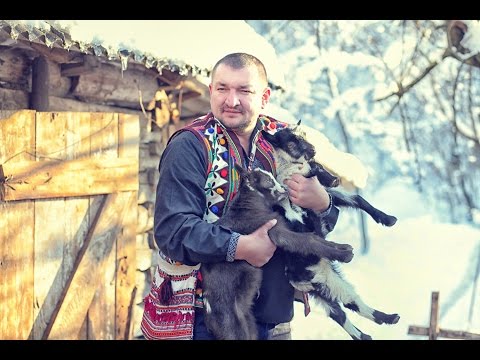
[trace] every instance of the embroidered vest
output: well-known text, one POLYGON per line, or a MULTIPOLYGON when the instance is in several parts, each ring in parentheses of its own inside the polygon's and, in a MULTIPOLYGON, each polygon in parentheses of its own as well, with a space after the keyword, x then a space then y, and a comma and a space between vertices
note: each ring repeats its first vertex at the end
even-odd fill
POLYGON ((248 164, 244 164, 244 159, 242 155, 242 148, 236 135, 225 127, 210 113, 196 120, 190 125, 176 132, 172 137, 183 131, 191 131, 200 139, 205 146, 208 162, 205 189, 207 204, 204 214, 203 219, 210 223, 215 222, 221 215, 238 190, 239 182, 238 172, 234 168, 235 163, 239 163, 245 168, 252 169, 254 161, 260 161, 264 169, 271 172, 276 176, 276 168, 271 146, 264 138, 261 130, 267 131, 272 134, 289 125, 264 115, 261 115, 255 131, 251 152, 249 155, 248 164))

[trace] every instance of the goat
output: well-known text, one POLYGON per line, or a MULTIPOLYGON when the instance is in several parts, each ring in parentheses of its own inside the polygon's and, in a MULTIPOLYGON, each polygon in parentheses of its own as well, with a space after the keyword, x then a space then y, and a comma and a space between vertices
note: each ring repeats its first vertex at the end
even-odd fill
MULTIPOLYGON (((345 262, 350 262, 353 256, 351 245, 346 244, 339 244, 327 241, 312 232, 298 233, 289 229, 286 219, 280 214, 272 210, 274 206, 289 198, 287 192, 275 179, 272 174, 260 169, 255 169, 249 172, 237 165, 236 169, 240 175, 240 183, 238 192, 223 215, 216 223, 239 233, 244 234, 250 234, 271 219, 276 218, 278 223, 269 231, 269 237, 277 246, 292 254, 307 257, 311 255, 316 257, 345 262)), ((258 335, 254 316, 252 310, 253 301, 259 289, 262 278, 261 269, 254 267, 244 260, 230 262, 204 263, 201 268, 203 280, 203 293, 205 309, 205 320, 208 330, 218 339, 234 339, 238 340, 257 339, 258 335)))
MULTIPOLYGON (((349 321, 340 304, 364 317, 381 324, 396 324, 400 318, 398 314, 387 314, 366 305, 356 293, 351 285, 340 275, 338 264, 313 254, 306 256, 287 251, 286 255, 287 263, 286 272, 292 286, 298 290, 307 292, 325 308, 327 315, 345 329, 352 338, 364 340, 371 339, 369 335, 364 333, 349 321)), ((365 211, 378 223, 388 226, 393 226, 397 221, 396 217, 388 215, 374 207, 360 195, 349 195, 329 188, 338 185, 338 178, 332 175, 313 159, 315 155, 315 147, 306 141, 304 137, 294 129, 286 128, 272 134, 264 133, 265 138, 272 144, 277 165, 277 179, 280 184, 294 173, 299 173, 307 177, 316 176, 330 195, 334 206, 356 208, 365 211)), ((296 231, 314 231, 324 238, 331 230, 326 226, 326 222, 313 211, 301 208, 290 203, 289 199, 284 199, 280 205, 292 229, 296 231)))

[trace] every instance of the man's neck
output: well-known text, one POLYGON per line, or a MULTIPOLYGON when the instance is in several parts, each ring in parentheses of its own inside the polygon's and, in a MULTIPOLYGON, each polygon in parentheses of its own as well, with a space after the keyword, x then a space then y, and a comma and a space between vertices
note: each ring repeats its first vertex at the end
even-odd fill
POLYGON ((236 134, 240 142, 240 143, 247 154, 250 148, 250 139, 252 131, 251 131, 247 133, 238 134, 237 132, 236 134))

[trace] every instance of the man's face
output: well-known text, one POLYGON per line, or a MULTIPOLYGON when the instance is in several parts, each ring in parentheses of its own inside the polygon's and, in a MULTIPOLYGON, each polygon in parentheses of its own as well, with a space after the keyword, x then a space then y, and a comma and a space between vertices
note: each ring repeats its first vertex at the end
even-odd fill
POLYGON ((256 123, 258 116, 267 103, 270 96, 270 90, 265 83, 260 77, 256 67, 250 66, 240 69, 234 69, 221 63, 217 68, 211 83, 209 87, 210 91, 210 101, 211 109, 215 117, 223 123, 225 127, 235 130, 240 133, 252 131, 256 123))

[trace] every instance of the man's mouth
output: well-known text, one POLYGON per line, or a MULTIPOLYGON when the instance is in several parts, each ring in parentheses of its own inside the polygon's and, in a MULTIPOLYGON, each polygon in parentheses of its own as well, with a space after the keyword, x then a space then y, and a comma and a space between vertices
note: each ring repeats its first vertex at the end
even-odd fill
POLYGON ((233 109, 223 109, 223 112, 230 113, 243 113, 239 110, 233 109))

